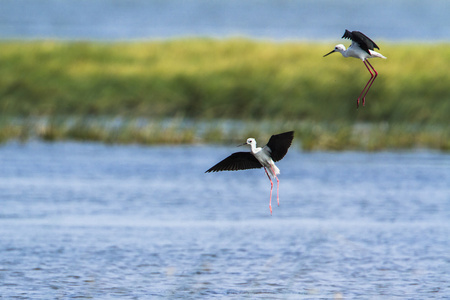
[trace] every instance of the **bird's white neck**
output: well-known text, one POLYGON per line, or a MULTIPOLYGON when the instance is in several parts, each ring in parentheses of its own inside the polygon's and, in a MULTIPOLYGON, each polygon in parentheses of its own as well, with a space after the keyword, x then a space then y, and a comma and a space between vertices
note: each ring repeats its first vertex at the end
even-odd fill
POLYGON ((351 49, 349 48, 350 49, 346 49, 343 45, 343 49, 341 49, 337 52, 340 52, 345 58, 346 56, 346 58, 350 56, 351 49))
POLYGON ((343 56, 347 58, 348 57, 350 56, 348 52, 348 48, 347 50, 345 50, 341 52, 340 52, 343 56))
POLYGON ((257 145, 252 144, 251 147, 251 152, 254 154, 259 152, 259 150, 260 152, 262 148, 258 147, 255 146, 257 145))
POLYGON ((249 144, 251 148, 251 152, 254 154, 260 151, 261 149, 261 148, 256 146, 256 141, 253 141, 249 144))

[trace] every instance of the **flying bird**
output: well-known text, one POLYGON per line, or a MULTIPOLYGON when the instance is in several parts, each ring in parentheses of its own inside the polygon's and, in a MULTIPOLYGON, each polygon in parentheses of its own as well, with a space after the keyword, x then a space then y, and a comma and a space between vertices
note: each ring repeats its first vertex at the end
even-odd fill
POLYGON ((362 33, 358 31, 350 31, 346 29, 346 30, 342 38, 352 40, 352 43, 347 50, 344 45, 340 44, 336 45, 334 49, 330 52, 323 56, 324 57, 335 52, 339 52, 345 57, 352 57, 356 58, 361 59, 366 67, 369 71, 371 75, 369 80, 362 91, 357 100, 357 107, 359 107, 361 96, 363 107, 365 104, 365 98, 369 90, 378 74, 378 73, 369 62, 367 58, 376 58, 376 57, 385 59, 387 58, 373 49, 379 49, 378 45, 374 42, 368 37, 362 33), (374 72, 374 75, 371 70, 371 68, 374 72))
POLYGON ((246 145, 250 145, 252 151, 248 152, 236 152, 218 163, 204 173, 224 171, 233 171, 250 169, 263 168, 271 183, 269 208, 272 215, 272 208, 271 204, 273 185, 272 177, 277 180, 277 203, 279 206, 279 180, 277 176, 281 172, 275 164, 275 163, 283 158, 291 145, 294 135, 294 131, 290 131, 272 136, 264 147, 257 147, 255 138, 248 138, 246 142, 238 146, 246 145))

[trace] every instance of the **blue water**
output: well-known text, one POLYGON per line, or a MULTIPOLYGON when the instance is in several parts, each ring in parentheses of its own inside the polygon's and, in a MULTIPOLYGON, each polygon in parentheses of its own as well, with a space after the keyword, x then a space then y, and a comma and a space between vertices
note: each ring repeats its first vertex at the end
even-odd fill
POLYGON ((450 41, 450 2, 446 0, 423 1, 415 0, 382 0, 372 1, 350 0, 306 0, 302 1, 286 0, 134 0, 0 0, 0 39, 40 39, 44 38, 77 39, 122 40, 168 38, 190 36, 226 37, 235 36, 279 40, 338 40, 346 29, 362 31, 375 39, 394 41, 450 41))
POLYGON ((280 207, 274 206, 271 217, 268 206, 270 184, 262 170, 205 174, 205 170, 237 149, 232 147, 189 146, 179 147, 110 146, 86 143, 49 143, 31 142, 26 144, 10 143, 0 146, 0 296, 6 299, 69 299, 74 298, 115 299, 211 299, 285 299, 340 298, 391 299, 396 298, 425 299, 450 297, 450 155, 434 152, 329 153, 325 152, 305 153, 294 147, 278 165, 280 169, 280 207))

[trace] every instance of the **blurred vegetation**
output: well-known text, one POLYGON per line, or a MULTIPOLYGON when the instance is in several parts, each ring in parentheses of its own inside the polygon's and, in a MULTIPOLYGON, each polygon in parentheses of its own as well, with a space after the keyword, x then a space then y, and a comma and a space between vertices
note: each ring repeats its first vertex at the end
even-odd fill
POLYGON ((31 136, 46 140, 65 139, 98 140, 107 142, 162 143, 230 142, 233 135, 246 138, 251 133, 265 134, 262 128, 265 123, 273 124, 267 130, 271 133, 287 129, 286 124, 297 130, 303 149, 356 149, 377 150, 387 148, 425 147, 449 150, 450 100, 450 44, 384 44, 381 51, 388 59, 373 59, 372 64, 380 73, 366 99, 366 107, 356 108, 356 99, 369 78, 367 71, 360 60, 343 58, 339 53, 322 58, 335 44, 303 43, 279 43, 238 39, 219 40, 211 39, 182 39, 147 42, 118 43, 35 41, 30 42, 0 41, 0 142, 11 138, 26 139, 31 136), (223 125, 213 125, 216 119, 246 121, 245 125, 228 132, 223 130, 223 125), (113 126, 117 118, 121 119, 120 126, 113 126), (171 120, 168 127, 161 120, 171 120))
POLYGON ((267 141, 271 135, 291 130, 295 131, 295 143, 305 151, 324 150, 340 151, 346 150, 372 151, 423 148, 450 151, 450 129, 446 127, 433 125, 374 123, 361 123, 353 124, 346 122, 336 122, 332 123, 303 121, 197 121, 178 119, 151 120, 140 118, 130 118, 54 117, 50 118, 0 119, 0 143, 13 139, 25 142, 32 138, 47 141, 63 140, 94 141, 118 144, 190 144, 209 143, 233 145, 241 144, 249 137, 254 137, 261 141, 267 141))

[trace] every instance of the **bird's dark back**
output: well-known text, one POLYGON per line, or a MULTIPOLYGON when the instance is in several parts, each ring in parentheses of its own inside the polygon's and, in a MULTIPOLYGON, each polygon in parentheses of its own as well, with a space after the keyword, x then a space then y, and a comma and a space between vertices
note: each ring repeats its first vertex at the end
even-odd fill
POLYGON ((294 131, 290 131, 288 132, 287 132, 275 135, 272 135, 268 142, 266 146, 270 149, 272 160, 275 162, 280 160, 286 155, 294 137, 294 131))
POLYGON ((369 49, 374 51, 374 48, 379 49, 378 45, 368 37, 364 34, 358 31, 354 31, 350 32, 347 28, 342 38, 347 39, 349 39, 356 43, 360 46, 360 48, 367 52, 369 55, 369 49))

